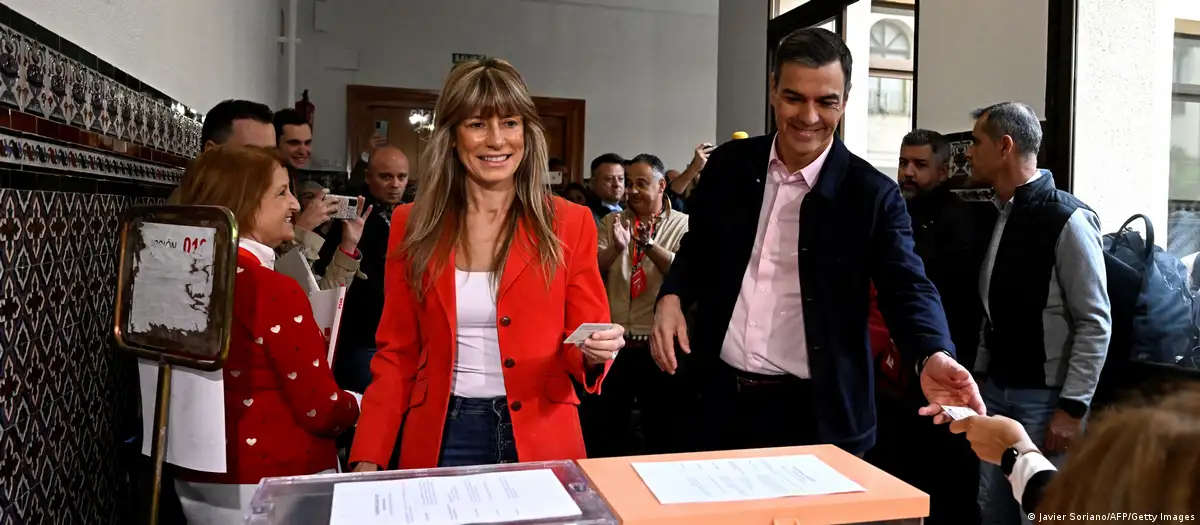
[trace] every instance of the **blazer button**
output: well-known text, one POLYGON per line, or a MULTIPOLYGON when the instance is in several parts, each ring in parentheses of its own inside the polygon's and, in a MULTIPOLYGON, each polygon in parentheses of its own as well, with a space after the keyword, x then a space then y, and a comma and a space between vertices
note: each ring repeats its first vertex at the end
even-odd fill
POLYGON ((522 403, 519 401, 514 401, 510 406, 512 411, 519 411, 522 407, 522 403))
POLYGON ((515 365, 515 360, 511 358, 507 358, 504 362, 504 367, 509 368, 513 368, 515 365))
POLYGON ((511 323, 511 319, 507 316, 502 316, 500 320, 500 325, 506 327, 510 325, 511 323))

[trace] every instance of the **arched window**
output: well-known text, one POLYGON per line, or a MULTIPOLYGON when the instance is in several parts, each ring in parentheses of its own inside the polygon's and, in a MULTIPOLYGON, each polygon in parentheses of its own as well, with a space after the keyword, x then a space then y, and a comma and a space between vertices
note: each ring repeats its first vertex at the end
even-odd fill
POLYGON ((912 44, 907 30, 901 22, 889 19, 884 19, 875 23, 870 30, 870 53, 872 57, 907 60, 912 59, 912 44))

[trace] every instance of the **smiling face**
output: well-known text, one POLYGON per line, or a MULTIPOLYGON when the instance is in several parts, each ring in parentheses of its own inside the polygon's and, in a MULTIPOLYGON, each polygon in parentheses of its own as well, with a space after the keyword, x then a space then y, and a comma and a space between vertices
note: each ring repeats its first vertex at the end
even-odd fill
POLYGON ((848 93, 842 66, 836 61, 817 68, 808 67, 794 62, 784 63, 775 77, 771 97, 771 101, 778 129, 778 150, 785 163, 800 164, 796 166, 789 165, 789 169, 799 169, 816 158, 831 142, 843 114, 848 93))
POLYGON ((293 215, 300 210, 299 203, 289 190, 289 179, 287 170, 281 166, 276 165, 271 182, 260 201, 259 208, 255 216, 253 229, 247 236, 269 247, 275 248, 284 242, 292 240, 295 234, 292 219, 293 215))
POLYGON ((474 116, 464 120, 455 128, 455 149, 459 160, 466 169, 470 177, 482 185, 493 186, 512 182, 525 153, 525 131, 523 118, 519 116, 474 116))
POLYGON ((283 132, 278 141, 278 147, 291 166, 298 169, 306 168, 311 158, 312 142, 312 128, 307 124, 283 126, 283 132))

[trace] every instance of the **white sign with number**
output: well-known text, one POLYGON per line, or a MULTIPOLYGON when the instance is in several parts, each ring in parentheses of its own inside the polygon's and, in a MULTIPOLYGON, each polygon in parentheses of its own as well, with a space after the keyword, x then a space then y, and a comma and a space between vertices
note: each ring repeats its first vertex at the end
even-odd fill
POLYGON ((140 233, 144 246, 135 256, 133 274, 134 278, 129 318, 129 330, 133 333, 147 333, 154 327, 192 332, 206 332, 209 323, 208 312, 213 287, 214 253, 213 249, 216 230, 212 228, 147 222, 140 225, 140 233))

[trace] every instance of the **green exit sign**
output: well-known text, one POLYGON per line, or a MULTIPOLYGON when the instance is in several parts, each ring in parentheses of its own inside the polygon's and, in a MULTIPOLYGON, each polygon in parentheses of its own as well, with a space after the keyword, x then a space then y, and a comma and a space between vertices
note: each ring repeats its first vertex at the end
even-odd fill
POLYGON ((452 55, 453 63, 458 64, 462 62, 473 60, 485 60, 488 58, 486 55, 478 54, 454 53, 452 55))

